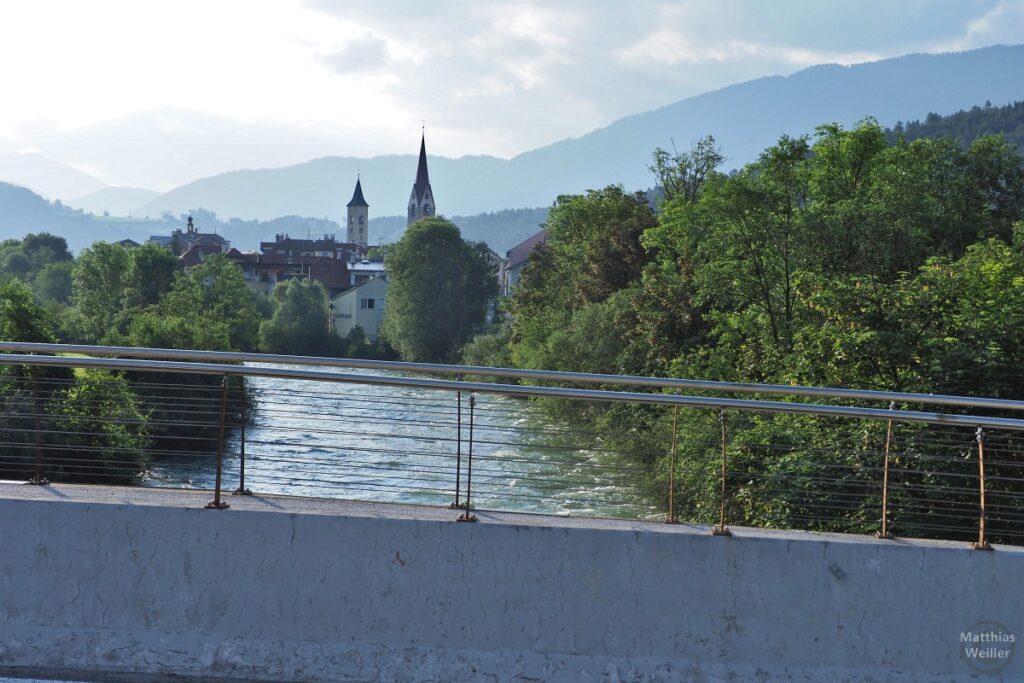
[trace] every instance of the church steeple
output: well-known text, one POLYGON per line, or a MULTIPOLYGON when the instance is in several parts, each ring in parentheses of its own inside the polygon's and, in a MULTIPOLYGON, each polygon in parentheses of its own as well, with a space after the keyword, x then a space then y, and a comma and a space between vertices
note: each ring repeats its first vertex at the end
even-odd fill
POLYGON ((410 198, 408 208, 407 227, 423 218, 435 216, 436 208, 429 180, 429 176, 425 146, 425 132, 421 139, 421 143, 416 178, 410 198))
POLYGON ((368 207, 368 205, 364 198, 361 186, 361 181, 357 175, 357 183, 351 200, 346 206, 350 208, 355 207, 368 207))
POLYGON ((357 175, 357 181, 352 198, 347 205, 347 242, 366 247, 368 243, 368 204, 364 198, 359 177, 357 175))

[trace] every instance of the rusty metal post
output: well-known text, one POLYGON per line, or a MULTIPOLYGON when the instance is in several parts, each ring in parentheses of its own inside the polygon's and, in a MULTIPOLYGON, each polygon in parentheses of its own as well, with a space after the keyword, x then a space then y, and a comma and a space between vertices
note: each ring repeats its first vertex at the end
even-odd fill
POLYGON ((28 484, 39 485, 44 485, 50 483, 43 476, 42 437, 42 426, 41 421, 43 408, 38 385, 38 371, 32 371, 32 389, 34 420, 34 476, 28 480, 28 484))
POLYGON ((986 486, 985 481, 984 458, 984 430, 978 426, 976 433, 976 439, 978 446, 979 486, 979 530, 978 541, 973 544, 973 549, 986 550, 993 550, 992 546, 986 541, 986 518, 985 495, 986 486))
POLYGON ((674 478, 676 463, 677 435, 677 428, 678 406, 673 406, 672 434, 671 441, 668 492, 668 515, 665 521, 668 524, 677 524, 674 508, 674 478))
MULTIPOLYGON (((449 508, 453 509, 462 507, 460 503, 461 471, 461 448, 462 444, 461 435, 462 407, 462 392, 458 390, 457 395, 457 454, 456 469, 455 498, 454 502, 450 504, 449 508)), ((456 375, 456 381, 462 381, 462 375, 456 375)))
POLYGON ((231 495, 252 495, 252 491, 245 487, 245 470, 246 458, 245 451, 247 412, 247 407, 245 389, 245 378, 239 375, 240 430, 240 443, 239 448, 240 460, 239 483, 238 487, 231 495))
MULTIPOLYGON (((893 431, 893 422, 891 419, 887 421, 887 429, 884 454, 883 484, 882 499, 882 508, 881 529, 877 536, 878 538, 887 539, 891 539, 892 535, 888 529, 888 496, 891 442, 893 431)), ((895 410, 895 401, 889 403, 890 411, 895 410)))
POLYGON ((727 425, 725 411, 720 409, 719 414, 719 420, 721 427, 721 478, 720 501, 720 517, 719 524, 712 528, 713 535, 728 536, 732 536, 731 532, 727 527, 725 522, 726 514, 726 502, 727 488, 726 484, 727 472, 727 425))
POLYGON ((223 461, 223 456, 226 416, 228 386, 228 376, 224 375, 222 380, 221 405, 218 440, 217 447, 217 455, 215 485, 215 499, 205 506, 208 509, 225 509, 230 506, 221 500, 221 492, 223 461))
POLYGON ((465 510, 456 521, 463 522, 477 522, 477 517, 471 513, 472 508, 471 501, 471 489, 472 467, 474 418, 475 398, 471 393, 469 404, 469 433, 468 450, 467 473, 467 492, 465 502, 465 510))

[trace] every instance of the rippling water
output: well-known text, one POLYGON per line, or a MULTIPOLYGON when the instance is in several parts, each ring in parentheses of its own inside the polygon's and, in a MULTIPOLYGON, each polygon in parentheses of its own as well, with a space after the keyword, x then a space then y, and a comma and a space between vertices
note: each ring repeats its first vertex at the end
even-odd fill
MULTIPOLYGON (((257 398, 256 424, 245 427, 246 487, 255 492, 448 506, 455 498, 458 439, 458 400, 455 393, 357 384, 252 378, 249 386, 257 398)), ((636 473, 615 454, 602 450, 592 437, 552 423, 526 400, 480 395, 476 397, 472 423, 473 439, 472 501, 479 508, 580 515, 650 517, 656 512, 636 491, 636 473)), ((164 487, 214 488, 215 458, 208 454, 162 459, 151 467, 144 485, 164 487)), ((238 488, 241 430, 232 428, 225 455, 224 490, 238 488)), ((462 395, 460 497, 465 497, 470 425, 470 397, 462 395)))

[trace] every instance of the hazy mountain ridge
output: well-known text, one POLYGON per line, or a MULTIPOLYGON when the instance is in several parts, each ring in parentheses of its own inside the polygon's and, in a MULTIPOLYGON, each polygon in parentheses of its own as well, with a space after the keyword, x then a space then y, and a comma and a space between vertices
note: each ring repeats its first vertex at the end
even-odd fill
POLYGON ((96 240, 116 241, 140 232, 139 227, 128 221, 97 223, 93 217, 80 211, 73 210, 59 202, 50 202, 29 189, 0 181, 0 239, 20 239, 29 233, 48 232, 65 237, 70 247, 75 250, 87 246, 96 240))
POLYGON ((108 187, 74 199, 65 200, 66 204, 89 213, 101 215, 105 212, 115 216, 130 216, 137 213, 139 207, 160 196, 160 192, 142 188, 118 187, 108 187))
MULTIPOLYGON (((371 216, 404 214, 416 170, 416 155, 383 155, 369 159, 350 157, 325 157, 294 166, 275 169, 235 171, 199 180, 166 193, 140 207, 140 212, 156 215, 168 210, 177 213, 188 208, 203 207, 222 215, 236 216, 245 219, 261 219, 292 214, 328 217, 337 220, 345 215, 345 207, 352 195, 357 175, 361 175, 365 197, 370 206, 371 216)), ((480 177, 489 175, 506 162, 495 157, 470 156, 457 159, 430 157, 431 185, 439 202, 445 202, 444 192, 450 188, 475 186, 480 177)), ((443 212, 452 204, 449 191, 449 203, 439 207, 443 212)))
MULTIPOLYGON (((710 133, 716 137, 733 167, 748 162, 782 134, 798 135, 812 132, 816 125, 834 120, 848 126, 870 114, 886 125, 925 116, 929 112, 953 112, 988 100, 998 105, 1024 98, 1024 46, 996 46, 972 51, 937 55, 912 55, 852 66, 820 65, 786 76, 765 77, 688 98, 659 109, 623 118, 601 129, 502 160, 492 157, 430 158, 431 178, 439 210, 450 215, 471 215, 512 207, 548 205, 559 195, 620 182, 628 188, 649 187, 652 181, 647 166, 655 146, 687 148, 691 140, 710 133)), ((351 157, 328 157, 284 168, 236 171, 198 180, 176 189, 139 208, 151 215, 203 206, 223 215, 257 219, 289 214, 342 217, 358 170, 361 174, 372 217, 403 214, 416 169, 413 154, 362 159, 351 157)))
MULTIPOLYGON (((167 234, 185 221, 180 214, 168 220, 123 219, 84 215, 64 205, 48 201, 28 189, 0 182, 0 238, 20 238, 29 232, 49 231, 65 236, 73 250, 78 250, 96 240, 116 241, 127 237, 142 242, 152 234, 167 234)), ((966 145, 982 134, 1001 133, 1024 151, 1024 101, 1002 107, 976 106, 945 116, 932 113, 921 120, 901 124, 903 133, 908 139, 950 136, 966 145)), ((268 221, 247 221, 235 218, 224 220, 205 210, 197 209, 194 213, 200 230, 220 232, 242 250, 257 249, 259 241, 269 241, 279 232, 290 233, 293 237, 320 236, 325 233, 342 234, 342 228, 334 220, 293 215, 274 218, 268 221)), ((468 239, 486 241, 495 251, 502 253, 536 232, 546 219, 548 208, 512 209, 466 216, 450 216, 468 239)), ((370 242, 395 242, 405 230, 406 216, 394 215, 370 218, 370 242)), ((889 136, 897 135, 895 129, 889 129, 889 136)))
MULTIPOLYGON (((463 238, 472 241, 484 241, 496 252, 503 255, 512 247, 539 231, 548 214, 548 208, 527 208, 523 209, 510 209, 467 216, 445 216, 460 228, 463 238)), ((370 238, 373 243, 380 241, 393 242, 399 240, 406 229, 406 216, 386 216, 370 219, 370 238)))
POLYGON ((31 188, 35 192, 46 197, 65 199, 97 192, 106 187, 104 183, 91 175, 65 164, 36 153, 0 152, 0 181, 31 188))
MULTIPOLYGON (((96 241, 113 242, 128 238, 141 243, 153 235, 166 235, 176 228, 183 227, 185 220, 183 215, 165 216, 158 219, 107 217, 89 214, 56 201, 50 202, 29 189, 0 181, 0 239, 20 239, 29 233, 48 232, 65 237, 70 248, 76 252, 96 241)), ((217 214, 198 208, 193 214, 197 226, 201 231, 221 234, 240 250, 258 250, 260 241, 272 241, 277 233, 286 233, 299 238, 311 237, 318 238, 328 233, 344 239, 343 228, 334 220, 293 215, 279 217, 266 221, 218 218, 217 214)), ((517 243, 539 230, 539 224, 546 219, 547 209, 539 208, 507 210, 471 216, 451 216, 452 220, 461 228, 465 238, 476 241, 486 241, 492 249, 502 254, 517 243)), ((387 216, 370 220, 370 235, 372 243, 396 241, 404 231, 406 220, 404 216, 387 216)))

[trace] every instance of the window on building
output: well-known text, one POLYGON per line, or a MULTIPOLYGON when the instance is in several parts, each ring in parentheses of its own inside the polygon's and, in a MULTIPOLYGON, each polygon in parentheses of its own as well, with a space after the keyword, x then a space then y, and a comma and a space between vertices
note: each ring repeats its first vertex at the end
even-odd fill
POLYGON ((372 298, 360 298, 360 308, 362 309, 371 310, 376 309, 376 299, 372 298))
POLYGON ((364 224, 364 216, 360 215, 359 218, 359 224, 362 225, 364 224))
POLYGON ((430 215, 431 210, 431 206, 427 203, 424 207, 424 215, 430 215))

